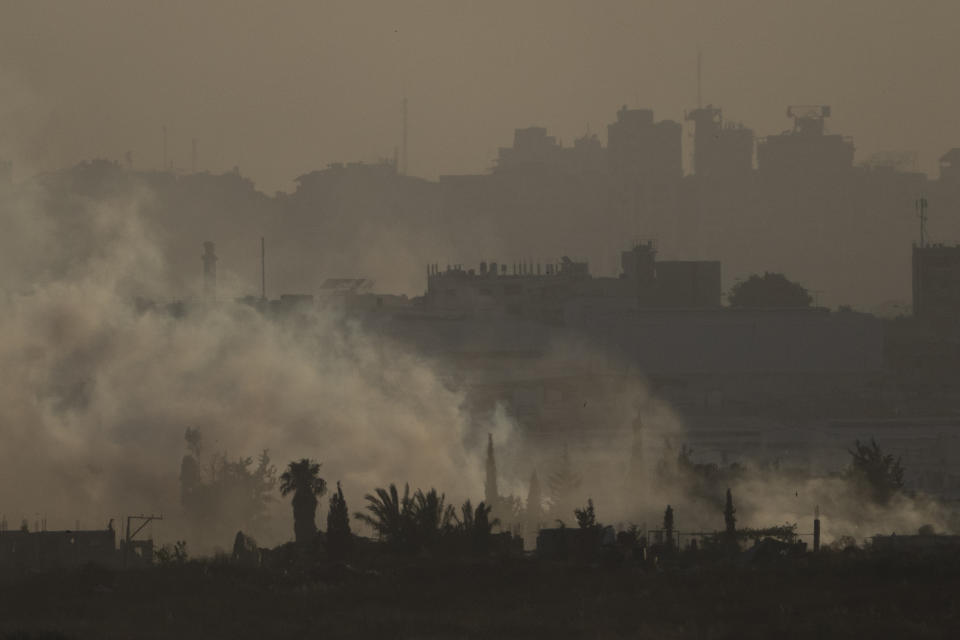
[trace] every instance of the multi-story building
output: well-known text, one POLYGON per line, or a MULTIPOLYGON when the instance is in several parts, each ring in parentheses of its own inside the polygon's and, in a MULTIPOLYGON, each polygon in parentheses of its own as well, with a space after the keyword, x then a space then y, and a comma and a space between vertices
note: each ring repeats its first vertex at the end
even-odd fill
POLYGON ((754 136, 752 130, 741 125, 723 122, 722 109, 710 105, 690 111, 686 116, 686 120, 694 123, 694 154, 693 169, 696 176, 704 178, 733 178, 747 176, 752 172, 753 166, 754 136))
POLYGON ((425 305, 436 310, 521 316, 561 325, 570 313, 579 313, 585 305, 598 310, 618 310, 644 308, 702 308, 719 307, 721 303, 720 263, 708 261, 657 261, 653 242, 646 242, 621 253, 621 274, 616 278, 591 276, 587 262, 577 262, 565 256, 556 264, 520 263, 504 264, 481 262, 478 272, 455 264, 442 271, 437 264, 428 267, 425 305))
POLYGON ((960 246, 947 246, 939 245, 914 246, 912 256, 913 312, 917 318, 928 321, 955 323, 960 321, 960 246))
POLYGON ((853 170, 854 146, 850 139, 840 135, 826 133, 825 120, 831 113, 830 107, 825 105, 788 107, 787 116, 794 118, 794 126, 791 131, 769 136, 759 141, 757 151, 758 169, 768 175, 810 176, 823 174, 830 175, 853 170))

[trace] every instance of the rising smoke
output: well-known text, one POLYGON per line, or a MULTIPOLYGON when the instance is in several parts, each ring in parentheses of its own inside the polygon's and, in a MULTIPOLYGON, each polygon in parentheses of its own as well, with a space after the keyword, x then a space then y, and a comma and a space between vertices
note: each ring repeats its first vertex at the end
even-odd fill
MULTIPOLYGON (((205 539, 182 520, 178 476, 186 428, 201 429, 207 448, 233 456, 255 455, 266 448, 277 465, 306 456, 323 462, 322 474, 331 484, 341 480, 352 510, 362 508, 362 494, 393 482, 444 491, 452 502, 483 495, 483 433, 492 432, 497 443, 502 491, 524 498, 531 471, 536 469, 545 485, 565 444, 584 481, 575 494, 562 497, 568 506, 593 498, 602 522, 646 524, 655 529, 666 504, 673 504, 681 531, 721 529, 723 485, 707 496, 667 473, 684 439, 683 421, 668 405, 649 393, 640 376, 618 381, 604 394, 612 400, 599 415, 584 414, 584 429, 603 435, 587 443, 561 436, 546 439, 523 435, 501 406, 479 420, 466 408, 465 397, 432 363, 334 313, 316 312, 305 321, 277 322, 242 304, 191 305, 182 317, 167 312, 166 303, 184 293, 171 287, 157 234, 142 212, 152 196, 143 186, 106 198, 54 198, 35 182, 0 195, 6 231, 0 240, 0 364, 0 425, 4 445, 0 452, 0 511, 9 524, 46 518, 48 528, 99 527, 130 513, 164 512, 159 534, 168 540, 191 531, 196 549, 228 546, 230 539, 205 539), (630 427, 640 416, 640 436, 630 427)), ((761 470, 748 464, 745 472, 730 479, 742 527, 794 523, 804 532, 816 505, 824 512, 826 541, 848 534, 857 538, 891 530, 910 532, 927 523, 942 531, 955 529, 947 512, 935 502, 898 496, 888 508, 869 505, 842 477, 813 478, 761 470)), ((260 530, 252 531, 264 544, 280 543, 293 535, 288 504, 277 501, 260 530)), ((583 345, 557 345, 567 362, 594 358, 583 345)), ((248 292, 239 284, 227 296, 248 292)))
MULTIPOLYGON (((176 292, 167 287, 166 267, 149 224, 139 213, 150 194, 144 190, 106 201, 74 199, 65 210, 50 210, 41 190, 5 194, 2 205, 8 229, 2 240, 3 304, 0 314, 2 376, 0 411, 4 445, 0 457, 4 480, 0 492, 0 510, 11 523, 45 517, 49 528, 70 528, 76 520, 92 528, 129 513, 164 512, 163 537, 180 534, 178 475, 186 427, 201 429, 208 447, 232 456, 253 455, 267 448, 276 464, 307 456, 321 461, 325 478, 342 481, 349 500, 359 509, 362 493, 393 481, 435 487, 465 498, 482 487, 480 450, 470 447, 461 394, 447 386, 426 361, 368 334, 338 316, 320 313, 305 323, 276 323, 245 305, 194 306, 180 319, 164 311, 164 305, 176 292)), ((277 503, 270 530, 255 532, 271 543, 289 538, 289 506, 277 503)), ((509 421, 500 413, 497 433, 509 433, 509 421)))

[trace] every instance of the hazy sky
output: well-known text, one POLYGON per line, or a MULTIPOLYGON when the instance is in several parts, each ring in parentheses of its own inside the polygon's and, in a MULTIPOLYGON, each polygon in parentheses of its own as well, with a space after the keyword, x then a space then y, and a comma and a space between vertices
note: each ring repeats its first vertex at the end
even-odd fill
POLYGON ((96 156, 120 160, 129 149, 138 168, 159 167, 162 158, 161 125, 168 126, 170 159, 182 169, 190 166, 190 138, 199 139, 199 167, 220 172, 237 165, 264 190, 289 189, 293 177, 331 162, 391 157, 401 138, 401 95, 409 96, 409 172, 423 176, 481 171, 490 165, 498 147, 511 144, 513 128, 541 124, 568 143, 588 129, 602 134, 621 103, 654 108, 657 118, 682 119, 684 109, 696 105, 696 46, 703 50, 703 97, 763 135, 788 128, 787 104, 832 104, 831 130, 855 137, 859 160, 880 149, 917 150, 921 168, 934 173, 939 155, 960 143, 959 86, 956 80, 960 2, 933 0, 903 2, 805 0, 789 2, 759 0, 539 2, 369 1, 178 1, 0 0, 0 154, 14 161, 17 178, 96 156))

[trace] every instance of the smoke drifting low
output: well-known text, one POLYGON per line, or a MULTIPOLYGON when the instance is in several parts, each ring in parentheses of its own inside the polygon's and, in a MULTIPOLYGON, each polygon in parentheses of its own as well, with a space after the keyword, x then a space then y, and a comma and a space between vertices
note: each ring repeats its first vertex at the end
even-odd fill
MULTIPOLYGON (((6 232, 0 239, 0 432, 4 445, 0 452, 0 512, 10 525, 46 518, 48 528, 99 527, 130 513, 164 512, 158 532, 165 541, 190 531, 181 514, 178 476, 187 427, 201 430, 207 452, 223 452, 231 457, 252 456, 267 448, 278 467, 303 456, 319 460, 327 482, 342 481, 352 511, 361 510, 363 494, 392 482, 445 491, 449 502, 483 498, 484 433, 495 434, 502 492, 525 498, 531 472, 536 468, 546 495, 568 433, 544 440, 522 437, 501 407, 481 419, 469 414, 464 394, 446 381, 434 364, 336 314, 314 313, 305 321, 268 319, 252 308, 240 304, 194 305, 180 318, 163 311, 165 303, 184 292, 172 289, 162 250, 149 221, 140 213, 153 196, 146 188, 136 188, 119 197, 55 199, 34 185, 0 194, 6 232), (150 310, 138 298, 158 302, 150 310)), ((605 413, 591 416, 585 404, 582 428, 593 436, 570 440, 570 459, 583 481, 575 492, 563 497, 566 507, 579 506, 592 496, 604 523, 644 523, 656 529, 666 504, 673 504, 681 531, 711 531, 721 528, 723 485, 707 495, 668 475, 684 437, 683 420, 636 379, 614 383, 605 413), (629 427, 639 413, 643 426, 638 441, 629 427)), ((914 532, 923 523, 942 531, 956 530, 953 516, 935 502, 897 497, 888 508, 870 507, 841 477, 815 479, 748 467, 747 473, 728 479, 737 501, 739 525, 757 527, 796 522, 805 532, 817 504, 823 513, 825 542, 848 534, 859 539, 882 531, 914 532)), ((261 530, 251 531, 264 545, 281 542, 293 536, 288 504, 278 500, 261 530)), ((556 345, 566 361, 584 362, 594 357, 586 346, 556 345)), ((190 538, 196 551, 230 544, 230 539, 190 538)), ((571 508, 558 516, 572 524, 571 508)))
MULTIPOLYGON (((340 480, 357 509, 363 493, 390 482, 437 487, 456 497, 475 496, 481 485, 479 452, 467 446, 467 421, 460 394, 446 386, 425 361, 360 331, 342 318, 320 314, 303 323, 276 323, 244 305, 227 304, 195 309, 178 319, 163 311, 143 311, 136 297, 169 301, 164 262, 139 207, 150 194, 142 192, 106 202, 75 200, 66 212, 49 212, 39 191, 28 196, 7 194, 2 203, 8 230, 2 241, 4 301, 0 314, 0 422, 2 430, 0 509, 12 527, 22 519, 48 518, 48 528, 105 526, 108 519, 131 513, 165 512, 164 537, 178 535, 178 475, 186 427, 201 429, 207 449, 247 456, 266 448, 278 467, 301 457, 317 458, 328 481, 340 480)), ((266 544, 290 538, 288 504, 268 531, 257 532, 266 544)), ((510 424, 506 422, 495 426, 499 433, 509 432, 510 424)))

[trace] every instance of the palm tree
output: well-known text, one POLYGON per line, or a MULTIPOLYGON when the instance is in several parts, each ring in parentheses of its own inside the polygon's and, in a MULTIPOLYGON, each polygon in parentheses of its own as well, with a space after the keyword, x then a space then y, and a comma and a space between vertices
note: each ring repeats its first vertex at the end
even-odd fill
POLYGON ((458 518, 455 514, 452 514, 452 520, 458 532, 467 538, 475 551, 482 553, 488 551, 492 528, 500 523, 499 519, 489 517, 492 507, 480 501, 475 510, 468 498, 461 507, 462 516, 458 518))
POLYGON ((452 505, 445 505, 445 494, 438 494, 436 489, 432 489, 425 494, 421 489, 417 491, 413 499, 412 513, 418 536, 418 543, 425 546, 429 546, 435 542, 441 531, 450 529, 455 518, 455 511, 452 505))
POLYGON ((298 544, 307 543, 315 537, 317 530, 315 519, 316 508, 318 502, 317 497, 323 495, 326 490, 326 483, 324 479, 319 477, 320 464, 306 458, 296 462, 290 462, 287 469, 280 477, 280 489, 283 496, 293 493, 292 504, 293 509, 295 538, 298 544))
POLYGON ((735 516, 736 510, 734 506, 731 490, 727 487, 726 494, 726 499, 724 511, 725 527, 725 537, 729 546, 734 547, 736 544, 736 518, 735 516))
POLYGON ((358 512, 354 514, 355 518, 371 526, 377 533, 379 538, 397 547, 401 546, 409 538, 413 515, 413 502, 409 495, 409 485, 405 486, 404 495, 400 498, 396 485, 391 483, 389 489, 377 488, 374 495, 370 494, 365 495, 365 499, 368 503, 366 509, 369 513, 358 512))

